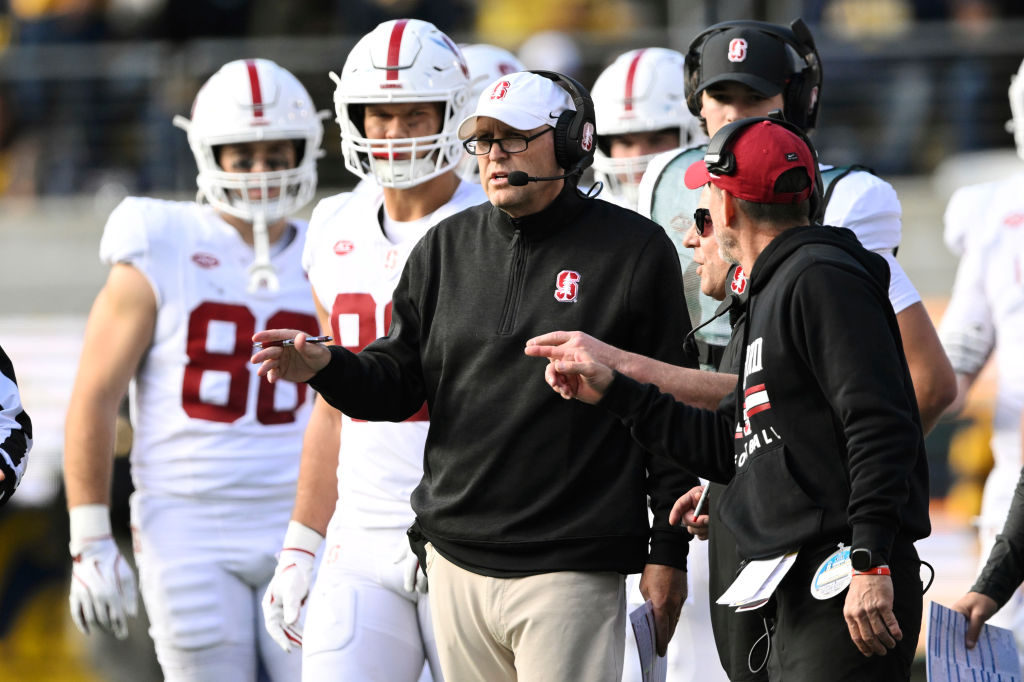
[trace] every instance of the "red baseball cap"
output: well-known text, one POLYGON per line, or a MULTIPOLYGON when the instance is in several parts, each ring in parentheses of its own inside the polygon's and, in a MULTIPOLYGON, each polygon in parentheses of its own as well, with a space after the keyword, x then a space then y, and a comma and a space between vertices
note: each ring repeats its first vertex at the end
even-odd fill
POLYGON ((809 198, 814 189, 816 173, 816 163, 814 155, 806 143, 798 136, 783 126, 769 121, 758 121, 741 130, 738 138, 729 150, 735 159, 735 170, 728 174, 717 174, 710 171, 704 159, 690 165, 685 174, 684 181, 688 189, 696 189, 710 182, 738 198, 753 202, 775 204, 800 202, 809 198), (798 192, 778 192, 775 188, 778 178, 785 172, 794 168, 804 168, 809 179, 808 186, 798 192))

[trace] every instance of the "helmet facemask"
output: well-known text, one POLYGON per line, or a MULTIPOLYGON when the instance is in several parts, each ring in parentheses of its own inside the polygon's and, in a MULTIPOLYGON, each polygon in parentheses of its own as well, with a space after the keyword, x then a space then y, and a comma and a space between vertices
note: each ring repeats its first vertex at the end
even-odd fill
POLYGON ((357 164, 360 177, 371 177, 383 187, 406 188, 416 186, 455 168, 462 157, 463 151, 457 139, 450 131, 458 122, 456 116, 461 114, 461 106, 457 109, 451 101, 438 100, 426 103, 438 106, 441 122, 440 131, 430 135, 397 139, 370 138, 366 136, 362 119, 366 105, 353 103, 344 106, 345 116, 339 115, 337 120, 343 131, 342 140, 342 152, 349 170, 357 164))

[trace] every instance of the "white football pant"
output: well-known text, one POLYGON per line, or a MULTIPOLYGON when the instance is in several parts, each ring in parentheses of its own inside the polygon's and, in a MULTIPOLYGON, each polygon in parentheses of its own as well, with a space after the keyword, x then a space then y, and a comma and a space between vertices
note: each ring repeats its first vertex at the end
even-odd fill
POLYGON ((301 656, 285 653, 270 637, 264 627, 260 602, 274 571, 293 504, 292 500, 212 501, 133 493, 130 503, 135 557, 139 572, 140 591, 151 623, 150 632, 167 682, 254 682, 259 660, 274 682, 291 682, 300 678, 301 656))
POLYGON ((427 594, 406 591, 403 586, 403 563, 395 563, 409 544, 404 529, 332 529, 328 530, 322 562, 308 602, 303 639, 303 680, 310 682, 348 681, 373 682, 414 682, 431 679, 421 675, 427 662, 435 682, 442 680, 431 623, 427 594))

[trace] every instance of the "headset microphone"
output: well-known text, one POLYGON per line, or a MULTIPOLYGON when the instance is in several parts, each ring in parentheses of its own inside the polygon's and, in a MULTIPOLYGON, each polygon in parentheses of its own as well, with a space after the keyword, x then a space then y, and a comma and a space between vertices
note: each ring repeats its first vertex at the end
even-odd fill
POLYGON ((529 176, 526 172, 520 171, 512 171, 507 175, 508 183, 512 186, 524 186, 531 182, 548 181, 552 181, 564 179, 571 177, 582 171, 575 169, 572 171, 563 175, 542 177, 534 176, 529 176))

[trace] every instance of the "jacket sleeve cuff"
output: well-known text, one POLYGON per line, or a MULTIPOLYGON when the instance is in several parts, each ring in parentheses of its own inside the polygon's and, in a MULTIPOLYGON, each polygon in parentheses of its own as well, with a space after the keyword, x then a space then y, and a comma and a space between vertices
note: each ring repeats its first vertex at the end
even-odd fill
POLYGON ((870 550, 873 556, 878 557, 887 562, 890 556, 893 543, 898 529, 894 526, 868 523, 861 523, 853 526, 852 543, 853 548, 865 548, 870 550))
POLYGON ((331 355, 329 362, 307 381, 308 385, 326 398, 332 393, 331 387, 344 380, 344 355, 347 351, 339 346, 331 345, 327 347, 331 355))
POLYGON ((650 552, 647 563, 672 566, 683 571, 687 571, 687 557, 689 546, 689 540, 693 537, 683 531, 679 533, 662 530, 653 530, 650 545, 650 552))
POLYGON ((621 419, 627 418, 635 407, 642 391, 642 384, 614 370, 613 379, 604 395, 597 404, 621 419))
POLYGON ((971 590, 988 596, 995 600, 1001 607, 1009 601, 1015 591, 1024 579, 1024 558, 1008 539, 1006 535, 1000 534, 997 538, 984 567, 971 590))

